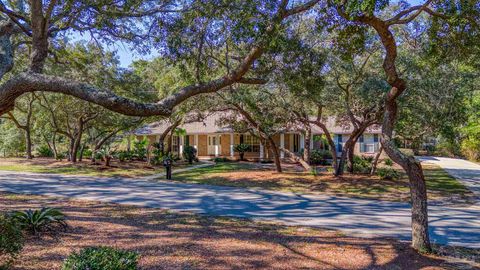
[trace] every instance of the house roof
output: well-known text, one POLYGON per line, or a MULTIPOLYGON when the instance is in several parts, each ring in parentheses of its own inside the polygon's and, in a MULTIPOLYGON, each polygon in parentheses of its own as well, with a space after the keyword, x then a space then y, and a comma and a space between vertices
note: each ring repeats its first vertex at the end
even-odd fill
MULTIPOLYGON (((222 117, 228 116, 229 112, 219 112, 210 114, 201 121, 187 123, 178 127, 186 130, 186 134, 201 134, 224 133, 228 133, 233 132, 232 127, 226 126, 222 126, 219 122, 222 117)), ((167 120, 162 120, 157 122, 151 123, 141 128, 134 131, 134 135, 160 135, 172 124, 167 120)), ((329 131, 334 134, 350 134, 353 129, 351 125, 339 123, 335 117, 328 117, 326 121, 326 125, 329 131)), ((368 128, 364 133, 381 134, 381 126, 375 125, 368 128)), ((315 134, 323 134, 323 131, 317 125, 312 125, 312 132, 315 134)), ((300 130, 302 128, 298 127, 285 132, 291 132, 300 130)))

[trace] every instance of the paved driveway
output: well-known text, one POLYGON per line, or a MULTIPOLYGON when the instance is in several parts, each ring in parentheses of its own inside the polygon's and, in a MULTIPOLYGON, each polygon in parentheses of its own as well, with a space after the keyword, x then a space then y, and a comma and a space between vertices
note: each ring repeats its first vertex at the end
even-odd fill
MULTIPOLYGON (((0 172, 0 190, 21 193, 28 193, 94 200, 194 212, 215 215, 242 217, 280 222, 292 225, 308 225, 341 230, 354 235, 394 237, 407 240, 410 238, 410 209, 408 204, 317 195, 307 195, 258 190, 165 182, 154 182, 143 179, 100 178, 7 172, 0 172)), ((433 241, 438 243, 480 248, 480 207, 452 207, 430 206, 431 237, 433 241)))
POLYGON ((448 158, 440 157, 433 157, 421 156, 417 158, 423 162, 433 163, 441 167, 451 175, 456 178, 460 181, 466 186, 480 199, 480 165, 472 162, 461 159, 448 158))

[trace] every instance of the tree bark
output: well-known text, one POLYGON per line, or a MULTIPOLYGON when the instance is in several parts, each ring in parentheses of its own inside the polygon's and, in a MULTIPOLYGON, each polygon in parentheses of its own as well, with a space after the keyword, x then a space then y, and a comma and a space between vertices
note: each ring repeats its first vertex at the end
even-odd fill
POLYGON ((303 159, 308 163, 310 164, 311 151, 310 147, 312 134, 312 131, 310 127, 311 126, 305 125, 305 131, 304 148, 303 159))
POLYGON ((32 148, 31 131, 29 127, 25 129, 26 147, 26 153, 27 159, 33 159, 32 148))
POLYGON ((383 150, 383 146, 380 146, 379 152, 376 155, 372 164, 372 166, 370 174, 373 175, 376 173, 377 168, 379 159, 381 155, 383 150))
POLYGON ((399 151, 396 147, 393 140, 393 131, 397 117, 398 109, 397 98, 407 89, 406 82, 398 75, 396 67, 397 47, 393 33, 389 29, 389 24, 382 20, 374 16, 362 16, 357 18, 360 22, 365 23, 373 27, 378 34, 385 49, 383 68, 387 77, 387 81, 391 87, 385 99, 385 108, 382 129, 382 135, 381 142, 385 151, 391 159, 402 167, 406 172, 409 178, 412 210, 412 244, 413 248, 423 251, 431 251, 431 247, 428 230, 428 219, 427 196, 426 185, 421 165, 413 156, 408 156, 399 151))
POLYGON ((271 150, 273 153, 274 160, 277 172, 280 173, 282 172, 281 160, 280 156, 280 152, 277 145, 276 144, 272 137, 271 136, 267 138, 267 140, 271 150))

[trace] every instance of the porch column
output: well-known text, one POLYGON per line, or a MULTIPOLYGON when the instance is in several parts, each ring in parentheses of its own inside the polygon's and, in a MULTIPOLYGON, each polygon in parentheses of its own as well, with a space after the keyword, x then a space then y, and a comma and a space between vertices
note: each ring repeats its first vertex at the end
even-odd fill
POLYGON ((259 156, 260 160, 263 160, 264 156, 264 147, 262 143, 260 143, 260 152, 259 156))
POLYGON ((184 140, 184 136, 180 136, 179 139, 179 157, 183 157, 183 150, 184 140))
POLYGON ((219 135, 216 135, 215 151, 215 157, 218 157, 219 155, 219 135))
POLYGON ((230 135, 230 155, 233 159, 234 155, 234 135, 232 132, 230 135))
POLYGON ((305 149, 305 137, 303 133, 300 133, 300 149, 298 150, 305 149))
POLYGON ((195 134, 194 137, 194 147, 197 151, 197 156, 198 154, 198 134, 195 134))
MULTIPOLYGON (((283 133, 281 133, 280 136, 280 148, 283 149, 284 149, 285 145, 285 137, 283 133)), ((280 156, 282 159, 285 158, 285 153, 282 149, 280 152, 280 156)))

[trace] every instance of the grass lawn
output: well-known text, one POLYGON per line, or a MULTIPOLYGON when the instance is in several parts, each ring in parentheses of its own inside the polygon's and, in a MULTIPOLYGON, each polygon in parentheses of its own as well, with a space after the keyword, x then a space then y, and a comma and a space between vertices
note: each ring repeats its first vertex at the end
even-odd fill
POLYGON ((60 269, 63 261, 70 253, 88 246, 105 245, 135 251, 141 254, 139 269, 153 270, 200 269, 372 269, 474 269, 475 263, 434 255, 420 255, 410 248, 408 243, 382 238, 362 238, 346 236, 336 231, 255 222, 248 220, 202 216, 186 213, 174 213, 163 210, 48 197, 0 193, 0 211, 8 211, 46 206, 58 208, 66 214, 69 228, 66 232, 62 232, 55 238, 48 236, 28 238, 24 249, 18 258, 13 269, 32 270, 43 270, 60 269))
MULTIPOLYGON (((407 201, 409 197, 409 188, 408 179, 404 173, 400 180, 383 180, 376 176, 364 175, 346 175, 336 178, 329 173, 322 173, 315 176, 307 172, 301 172, 287 167, 284 173, 277 173, 271 168, 252 163, 232 163, 219 163, 215 166, 196 169, 180 173, 174 175, 174 180, 183 182, 240 187, 256 187, 275 190, 298 192, 318 192, 330 194, 372 198, 394 201, 407 201)), ((430 165, 423 165, 430 199, 435 200, 459 202, 468 202, 473 195, 468 189, 438 166, 430 165)))
MULTIPOLYGON (((139 161, 121 163, 121 162, 112 161, 111 167, 106 167, 101 164, 94 165, 93 166, 89 160, 73 164, 66 161, 59 161, 49 158, 38 158, 30 160, 15 158, 0 158, 0 170, 11 171, 31 172, 38 173, 52 173, 74 175, 101 176, 104 177, 133 177, 144 176, 161 173, 165 170, 160 166, 151 167, 144 162, 137 162, 139 161)), ((177 165, 180 167, 185 165, 177 165)))

